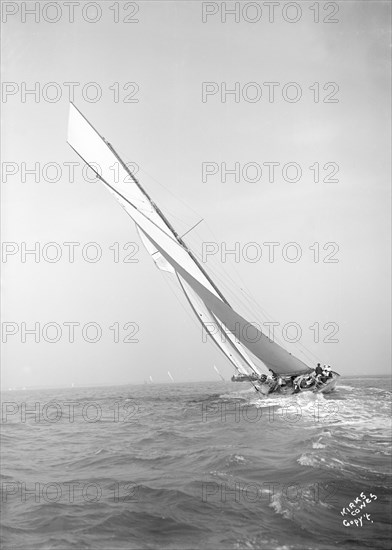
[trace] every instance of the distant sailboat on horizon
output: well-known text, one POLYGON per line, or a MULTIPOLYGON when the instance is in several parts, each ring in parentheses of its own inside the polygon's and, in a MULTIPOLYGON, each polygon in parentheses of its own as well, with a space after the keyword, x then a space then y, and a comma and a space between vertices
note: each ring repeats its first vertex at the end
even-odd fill
POLYGON ((214 369, 218 375, 221 379, 223 381, 225 381, 225 379, 220 372, 216 366, 217 365, 214 365, 214 369))

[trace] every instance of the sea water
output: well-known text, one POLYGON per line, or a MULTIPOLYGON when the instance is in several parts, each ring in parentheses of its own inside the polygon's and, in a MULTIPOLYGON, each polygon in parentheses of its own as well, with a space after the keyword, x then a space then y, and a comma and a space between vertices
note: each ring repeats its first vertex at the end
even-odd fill
POLYGON ((391 548, 391 381, 385 377, 357 379, 342 377, 336 391, 328 395, 306 393, 283 397, 260 397, 248 383, 219 382, 13 391, 2 393, 2 548, 17 549, 260 549, 277 550, 391 548))

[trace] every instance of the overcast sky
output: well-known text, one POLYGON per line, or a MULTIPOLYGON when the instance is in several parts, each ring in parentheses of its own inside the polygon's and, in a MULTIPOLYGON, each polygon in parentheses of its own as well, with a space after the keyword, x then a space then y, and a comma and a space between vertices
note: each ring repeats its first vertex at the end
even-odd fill
MULTIPOLYGON (((265 2, 258 2, 232 16, 221 12, 235 3, 164 2, 92 3, 87 11, 75 5, 72 23, 69 7, 41 2, 36 15, 25 13, 22 3, 3 2, 3 214, 2 219, 3 251, 3 387, 67 384, 140 383, 151 375, 155 381, 168 381, 168 369, 177 381, 216 379, 214 363, 227 379, 234 369, 212 344, 203 342, 202 331, 170 278, 157 270, 147 252, 125 243, 139 243, 133 223, 100 183, 85 181, 91 173, 82 170, 81 161, 66 143, 70 82, 74 82, 74 103, 126 161, 137 164, 137 176, 182 234, 203 218, 203 222, 187 237, 197 255, 202 255, 203 243, 215 241, 217 253, 204 264, 220 286, 222 268, 255 298, 279 325, 276 335, 282 339, 282 327, 290 322, 300 326, 306 351, 344 375, 384 374, 390 370, 390 132, 390 2, 318 2, 319 14, 310 8, 314 3, 300 2, 296 8, 283 1, 271 14, 265 2), (241 256, 221 263, 222 242, 231 250, 237 241, 241 256), (102 257, 97 263, 85 260, 82 248, 93 241, 97 246, 84 249, 84 255, 101 251, 102 257), (232 170, 239 163, 240 174, 222 176, 222 165, 232 170), (23 256, 24 248, 33 248, 39 242, 38 256, 23 256), (23 330, 38 324, 38 342, 23 330), (76 242, 74 263, 69 261, 69 242, 76 242), (277 242, 274 261, 269 256, 268 242, 277 242), (278 163, 272 182, 267 169, 270 162, 278 163), (85 342, 94 338, 98 324, 103 334, 98 342, 85 342), (38 176, 23 173, 38 163, 38 176), (75 322, 74 342, 70 342, 70 324, 75 322), (123 262, 133 250, 136 263, 123 262), (256 251, 262 254, 259 261, 251 261, 256 251), (237 85, 237 94, 223 94, 237 85), (203 101, 203 81, 209 84, 203 101), (297 166, 302 170, 299 180, 295 181, 297 166), (138 342, 123 342, 128 334, 138 342), (55 326, 62 328, 56 343, 55 326), (36 87, 37 95, 24 93, 36 87), (60 251, 60 260, 49 262, 60 251), (70 163, 75 163, 72 182, 70 163)), ((245 294, 230 283, 229 295, 240 308, 245 294)), ((306 362, 304 351, 286 341, 288 349, 306 362)), ((255 306, 248 320, 263 323, 255 306)), ((31 10, 35 2, 23 4, 31 10)))

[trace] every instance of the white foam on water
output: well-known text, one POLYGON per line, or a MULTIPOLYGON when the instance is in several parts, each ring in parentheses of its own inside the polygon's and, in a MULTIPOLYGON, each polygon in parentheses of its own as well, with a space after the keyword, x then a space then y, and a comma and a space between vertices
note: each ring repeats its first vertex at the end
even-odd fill
POLYGON ((229 457, 226 462, 228 466, 232 465, 233 463, 236 464, 247 462, 244 456, 234 454, 229 457))
POLYGON ((318 441, 319 442, 313 442, 312 447, 315 449, 321 449, 326 447, 326 445, 324 445, 318 441))
POLYGON ((274 494, 276 495, 273 495, 270 503, 269 506, 275 510, 275 512, 281 515, 285 518, 287 519, 291 519, 293 514, 290 510, 284 508, 282 504, 282 496, 278 494, 274 494))
POLYGON ((304 466, 315 467, 317 466, 317 461, 314 456, 307 454, 309 453, 305 453, 301 455, 297 460, 298 463, 304 466))
POLYGON ((244 462, 245 460, 245 458, 243 456, 239 455, 234 455, 234 460, 236 460, 238 462, 244 462))

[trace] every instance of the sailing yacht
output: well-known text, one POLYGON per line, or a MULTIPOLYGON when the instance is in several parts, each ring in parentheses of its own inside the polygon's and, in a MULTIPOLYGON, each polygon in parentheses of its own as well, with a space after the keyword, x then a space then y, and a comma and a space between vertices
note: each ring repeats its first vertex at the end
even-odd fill
POLYGON ((213 367, 215 371, 218 375, 222 381, 225 381, 225 379, 222 375, 219 370, 216 366, 215 364, 214 367, 213 367))
POLYGON ((134 222, 141 241, 151 256, 158 269, 171 274, 177 281, 197 319, 201 322, 206 332, 234 367, 239 376, 246 377, 258 392, 265 394, 281 391, 287 393, 298 391, 331 391, 335 386, 339 375, 335 372, 326 383, 316 380, 313 375, 313 384, 307 382, 312 379, 313 369, 275 342, 271 340, 233 308, 191 250, 180 236, 167 218, 119 156, 111 144, 99 133, 76 107, 72 102, 69 111, 68 143, 84 162, 89 166, 134 222), (262 374, 262 367, 273 372, 274 378, 262 374), (120 164, 116 178, 112 168, 114 163, 120 164), (252 338, 248 338, 248 330, 252 326, 252 338), (101 169, 99 174, 96 169, 97 163, 101 169))

